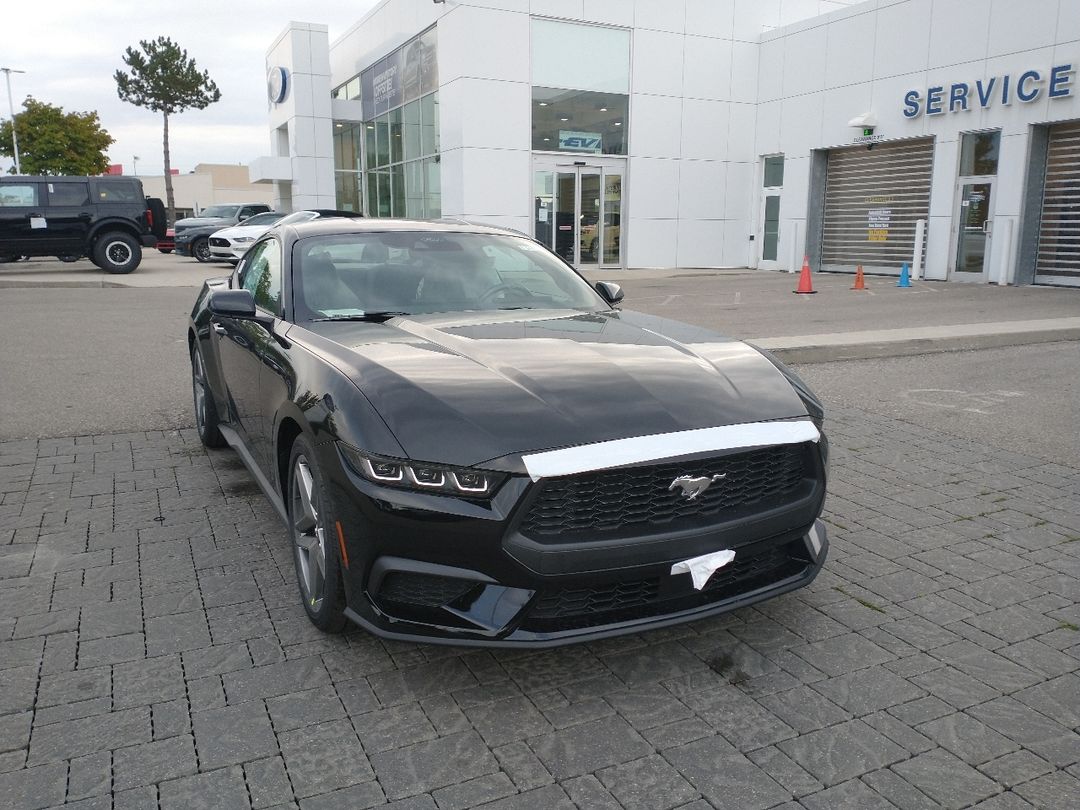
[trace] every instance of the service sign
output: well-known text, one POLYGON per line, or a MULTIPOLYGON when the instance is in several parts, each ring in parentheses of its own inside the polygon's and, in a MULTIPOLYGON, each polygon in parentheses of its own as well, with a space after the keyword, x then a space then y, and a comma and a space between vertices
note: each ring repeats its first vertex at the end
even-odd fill
POLYGON ((602 134, 586 132, 559 130, 559 150, 602 154, 602 134))
POLYGON ((1014 100, 1023 103, 1032 103, 1044 95, 1052 100, 1072 96, 1076 71, 1072 62, 1054 66, 1047 71, 1036 69, 1026 71, 1017 75, 1007 74, 980 79, 972 83, 960 82, 929 87, 925 90, 912 89, 905 94, 903 101, 903 116, 910 119, 917 118, 924 114, 928 116, 965 111, 977 108, 985 109, 994 105, 1009 106, 1014 100))

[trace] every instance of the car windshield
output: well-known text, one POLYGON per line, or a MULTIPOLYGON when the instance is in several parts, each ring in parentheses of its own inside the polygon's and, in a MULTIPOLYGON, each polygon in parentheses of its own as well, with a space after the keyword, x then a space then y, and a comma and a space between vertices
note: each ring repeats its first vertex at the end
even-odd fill
POLYGON ((269 226, 274 224, 283 218, 283 214, 275 212, 268 212, 255 215, 238 224, 242 227, 251 226, 269 226))
POLYGON ((300 240, 294 248, 293 282, 296 320, 355 319, 377 318, 381 315, 402 315, 479 310, 564 309, 592 311, 609 309, 596 292, 581 278, 544 248, 527 238, 508 235, 435 231, 397 231, 316 236, 300 240))
POLYGON ((215 205, 203 209, 198 216, 205 218, 232 218, 238 213, 240 206, 220 205, 215 205))
POLYGON ((288 215, 278 221, 278 225, 286 225, 309 221, 318 217, 318 214, 312 211, 299 211, 288 215))

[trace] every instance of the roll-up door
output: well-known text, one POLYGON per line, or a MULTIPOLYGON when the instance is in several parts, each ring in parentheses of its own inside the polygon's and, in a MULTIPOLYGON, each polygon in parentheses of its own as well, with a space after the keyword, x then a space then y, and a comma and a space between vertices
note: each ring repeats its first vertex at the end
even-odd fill
POLYGON ((871 149, 862 146, 833 150, 828 153, 823 219, 822 248, 822 270, 854 272, 858 264, 867 272, 899 273, 902 263, 913 261, 916 221, 928 218, 934 141, 930 138, 877 144, 871 149))
POLYGON ((1080 286, 1080 122, 1050 126, 1035 278, 1035 282, 1080 286))

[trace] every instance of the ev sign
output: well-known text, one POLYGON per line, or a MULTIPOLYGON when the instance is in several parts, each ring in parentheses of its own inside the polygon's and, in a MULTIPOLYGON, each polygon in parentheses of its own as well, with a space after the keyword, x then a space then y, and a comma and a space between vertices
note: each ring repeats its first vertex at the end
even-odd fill
POLYGON ((1070 63, 1054 66, 1046 73, 1034 69, 1026 71, 1015 77, 1009 74, 977 80, 973 85, 966 82, 960 82, 927 88, 925 94, 917 90, 910 90, 904 95, 903 115, 910 119, 917 118, 924 113, 928 116, 969 110, 977 106, 984 109, 996 104, 1007 106, 1015 99, 1023 103, 1029 103, 1038 99, 1044 92, 1052 99, 1072 96, 1075 76, 1074 66, 1070 63))
POLYGON ((595 133, 559 130, 559 149, 563 150, 598 154, 602 153, 602 133, 595 133))

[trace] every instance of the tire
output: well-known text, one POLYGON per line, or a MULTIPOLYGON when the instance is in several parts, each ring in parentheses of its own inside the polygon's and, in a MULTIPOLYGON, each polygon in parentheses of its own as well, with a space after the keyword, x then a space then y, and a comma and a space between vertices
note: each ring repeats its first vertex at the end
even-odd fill
POLYGON ((209 249, 208 237, 202 237, 195 240, 191 245, 191 254, 201 263, 207 263, 211 261, 213 257, 209 249))
POLYGON ((173 249, 164 249, 158 248, 159 252, 163 254, 169 254, 173 252, 173 249))
POLYGON ((199 347, 196 343, 191 349, 192 384, 197 433, 203 445, 209 448, 220 448, 225 447, 227 443, 218 429, 220 422, 212 395, 207 387, 204 365, 199 347))
POLYGON ((313 447, 305 436, 299 435, 291 448, 288 480, 285 502, 289 517, 290 532, 301 600, 310 621, 326 633, 339 633, 347 625, 344 611, 346 604, 339 549, 335 532, 336 514, 332 496, 316 459, 313 447))
POLYGON ((0 256, 0 263, 12 263, 20 261, 23 257, 14 253, 9 255, 4 255, 0 256))
POLYGON ((61 255, 57 257, 61 262, 66 263, 73 263, 79 261, 80 258, 83 258, 79 255, 71 254, 67 254, 65 255, 61 255))
POLYGON ((126 274, 131 272, 139 266, 142 256, 142 246, 133 236, 123 232, 108 232, 98 237, 93 247, 93 259, 95 264, 106 272, 113 274, 126 274))

